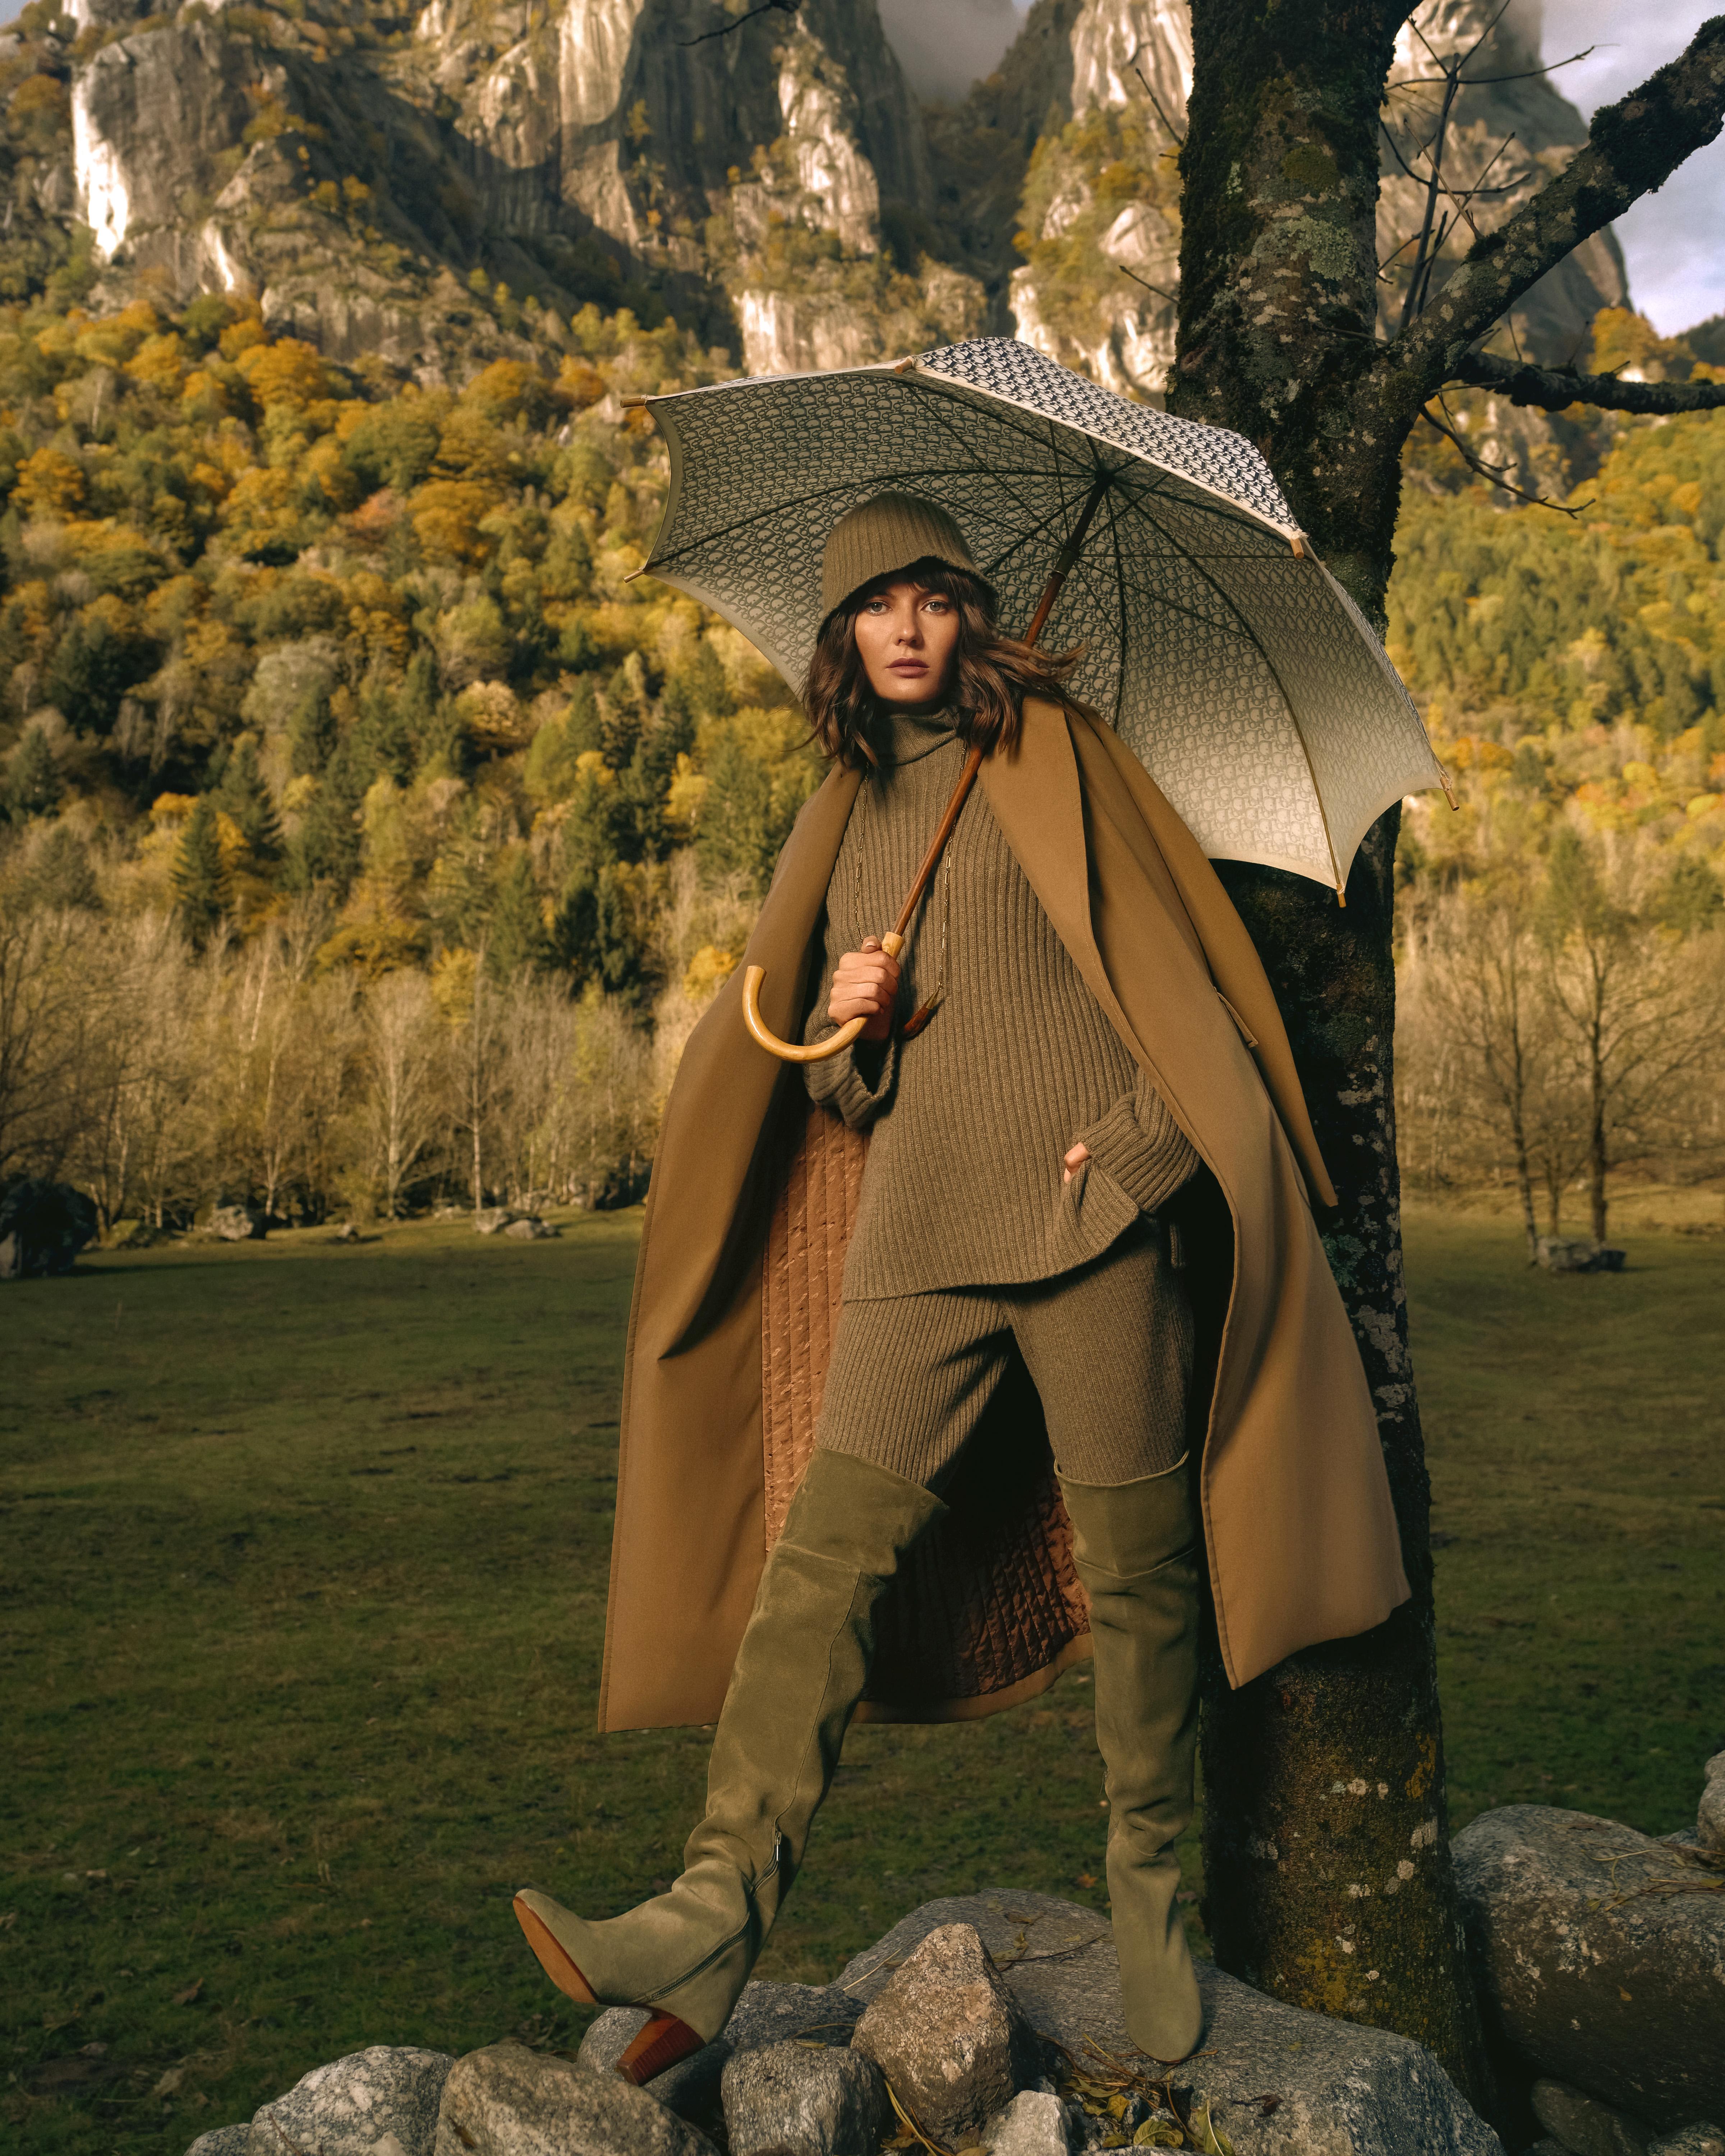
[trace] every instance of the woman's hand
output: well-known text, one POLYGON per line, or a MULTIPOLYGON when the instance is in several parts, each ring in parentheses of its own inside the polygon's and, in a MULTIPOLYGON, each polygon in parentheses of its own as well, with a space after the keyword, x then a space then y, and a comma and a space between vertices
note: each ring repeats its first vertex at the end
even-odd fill
POLYGON ((860 1016, 868 1019, 860 1037, 865 1040, 880 1041, 889 1037, 901 973, 897 961, 886 953, 877 937, 865 937, 860 951, 845 953, 838 962, 829 999, 829 1016, 837 1026, 860 1016))
POLYGON ((1080 1167, 1091 1158, 1089 1147, 1081 1142, 1074 1144, 1063 1156, 1063 1184, 1070 1183, 1074 1174, 1080 1167))

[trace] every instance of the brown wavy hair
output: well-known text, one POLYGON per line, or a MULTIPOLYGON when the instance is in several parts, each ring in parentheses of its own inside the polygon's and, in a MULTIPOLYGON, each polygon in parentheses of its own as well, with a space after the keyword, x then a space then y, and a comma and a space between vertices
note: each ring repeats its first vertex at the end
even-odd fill
POLYGON ((850 594, 824 622, 805 678, 802 698, 814 739, 829 757, 846 766, 879 762, 869 732, 884 708, 871 691, 853 629, 864 604, 896 582, 906 580, 954 603, 960 623, 947 701, 953 711, 956 733, 968 746, 980 745, 986 753, 1014 746, 1021 729, 1023 701, 1026 696, 1043 696, 1074 710, 1086 711, 1061 685, 1082 656, 1081 648, 1060 654, 1046 653, 1002 634, 996 624, 996 595, 983 579, 930 557, 877 578, 850 594))

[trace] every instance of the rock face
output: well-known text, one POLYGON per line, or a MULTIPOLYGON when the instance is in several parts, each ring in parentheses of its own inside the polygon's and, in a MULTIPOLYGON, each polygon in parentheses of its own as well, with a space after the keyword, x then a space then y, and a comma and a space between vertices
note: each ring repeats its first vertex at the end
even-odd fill
POLYGON ((248 2123, 241 2123, 213 2130, 200 2136, 187 2150, 187 2156, 246 2156, 251 2128, 248 2123))
MULTIPOLYGON (((1486 38, 1467 73, 1481 80, 1457 98, 1444 151, 1444 180, 1462 190, 1475 183, 1491 162, 1491 184, 1506 190, 1473 206, 1482 230, 1497 228, 1544 184, 1555 162, 1587 140, 1587 124, 1548 75, 1539 75, 1536 12, 1503 11, 1483 0, 1461 0, 1420 20, 1430 51, 1405 24, 1399 36, 1392 80, 1409 84, 1435 74, 1431 60, 1452 59, 1486 38)), ((1620 250, 1609 230, 1585 242, 1519 301, 1512 318, 1524 351, 1547 364, 1563 362, 1599 307, 1627 304, 1627 283, 1620 250)), ((1390 256, 1420 227, 1426 192, 1387 155, 1378 212, 1379 259, 1390 256)), ((1388 101, 1384 121, 1402 157, 1417 176, 1427 172, 1421 146, 1431 137, 1438 96, 1428 87, 1404 91, 1388 101)), ((1384 288, 1383 327, 1391 332, 1399 321, 1401 292, 1393 281, 1384 288)), ((1446 246, 1445 258, 1457 260, 1469 240, 1464 228, 1460 243, 1446 246)))
MULTIPOLYGON (((757 372, 856 364, 990 328, 1015 332, 1117 388, 1158 397, 1171 362, 1179 213, 1168 156, 1190 89, 1191 28, 1186 0, 1040 0, 999 64, 957 107, 922 110, 894 54, 895 38, 927 83, 952 95, 973 52, 984 66, 1015 19, 1008 0, 945 0, 940 13, 893 0, 885 30, 875 0, 803 0, 796 9, 764 8, 717 39, 712 0, 433 0, 412 21, 360 0, 331 19, 272 8, 152 13, 153 0, 79 0, 111 42, 71 58, 71 148, 33 181, 37 208, 88 220, 111 293, 146 272, 154 289, 254 293, 268 318, 343 360, 372 352, 430 382, 516 346, 469 283, 506 284, 529 328, 555 336, 547 311, 655 298, 757 372)), ((1586 128, 1548 81, 1479 83, 1462 93, 1445 171, 1470 176, 1513 133, 1495 177, 1510 188, 1475 207, 1487 229, 1517 206, 1586 128)), ((1515 324, 1530 357, 1567 358, 1597 305, 1625 299, 1622 264, 1609 234, 1589 242, 1520 305, 1515 324)), ((1440 53, 1461 49, 1489 28, 1495 0, 1455 0, 1426 29, 1440 53)), ((1387 158, 1381 220, 1386 254, 1418 223, 1420 192, 1387 158)), ((1479 62, 1492 76, 1525 72, 1527 57, 1511 18, 1495 28, 1479 62)), ((1403 91, 1385 118, 1417 169, 1424 91, 1403 91)), ((1431 66, 1405 33, 1394 68, 1404 83, 1431 66)))
MULTIPOLYGON (((779 2044, 807 2032, 818 2032, 825 2043, 840 2042, 864 2011, 862 2002, 839 1986, 817 1987, 756 1982, 747 1984, 720 2038, 651 2082, 653 2096, 684 2117, 704 2116, 718 2099, 723 2071, 732 2057, 779 2044)), ((608 2072, 647 2018, 640 2009, 613 2009, 598 2016, 589 2027, 577 2056, 583 2068, 608 2072)))
POLYGON ((247 1204, 232 1204, 215 1206, 205 1224, 205 1233, 214 1239, 229 1242, 264 1239, 267 1232, 267 1217, 258 1209, 247 1204))
POLYGON ((1020 2092, 986 2130, 985 2141, 990 2156, 1066 2156, 1070 2148, 1074 2119, 1071 2108, 1051 2092, 1029 2090, 1020 2092))
POLYGON ((90 1242, 96 1231, 96 1209, 90 1198, 69 1185, 30 1178, 13 1184, 0 1199, 0 1280, 48 1276, 68 1272, 80 1251, 90 1242))
MULTIPOLYGON (((1404 2037, 1285 2006, 1203 1963, 1198 1969, 1206 2019, 1201 2049, 1175 2076, 1242 2156, 1503 2156, 1498 2138, 1467 2104, 1429 2051, 1404 2037)), ((1096 1912, 1051 1897, 999 1890, 924 1904, 845 1969, 835 1989, 871 2002, 925 1937, 950 1923, 973 1925, 1036 2030, 1082 2056, 1087 2041, 1122 2056, 1132 2049, 1122 2018, 1117 1962, 1107 1922, 1096 1912)))
POLYGON ((1584 1814, 1536 1806, 1512 1806, 1483 1815, 1456 1837, 1454 1858, 1481 1997, 1503 2037, 1538 2070, 1663 2128, 1725 2117, 1725 1897, 1699 1854, 1584 1814))
POLYGON ((441 2097, 454 2061, 448 2054, 413 2048, 376 2046, 321 2066, 254 2116, 244 2148, 245 2156, 294 2156, 294 2151, 316 2149, 320 2156, 433 2156, 441 2097))
POLYGON ((1719 1753, 1706 1763, 1704 1789, 1697 1808, 1697 1835, 1702 1846, 1725 1851, 1725 1752, 1719 1753))
POLYGON ((885 2081, 878 2067, 856 2051, 832 2046, 811 2050, 808 2043, 793 2041, 746 2051, 728 2061, 721 2081, 723 2111, 731 2156, 851 2156, 851 2152, 875 2150, 893 2118, 885 2081))
POLYGON ((1651 2134, 1646 2125, 1564 2083, 1543 2078, 1534 2084, 1530 2099, 1535 2115, 1549 2136, 1574 2156, 1645 2156, 1651 2134))
MULTIPOLYGON (((963 2114, 948 2146, 988 2148, 993 2156, 1070 2156, 1167 2130, 1166 2101, 1178 2102, 1204 2139, 1205 2122, 1244 2156, 1502 2156, 1502 2146, 1422 2046, 1396 2035, 1287 2007, 1203 1964, 1199 1972, 1206 2020, 1202 2048, 1170 2075, 1173 2094, 1142 2073, 1124 2105, 1108 2111, 1072 2073, 1073 2062, 1135 2056, 1125 2029, 1111 1932, 1097 1912, 1050 1897, 1000 1890, 923 1904, 826 1987, 750 1984, 720 2040, 639 2090, 611 2071, 644 2016, 634 2009, 597 2016, 574 2063, 505 2041, 451 2062, 441 2054, 374 2049, 318 2071, 244 2125, 203 2136, 189 2156, 716 2156, 688 2115, 710 2117, 721 2092, 732 2156, 870 2156, 881 2138, 886 2084, 860 2041, 866 2024, 900 2063, 899 2097, 916 2086, 925 2113, 963 2114), (917 2008, 953 2024, 943 2065, 907 2024, 917 2008), (984 2054, 1004 2102, 986 2104, 984 2054), (1045 2061, 1064 2087, 1040 2076, 1045 2061)), ((1664 2142, 1650 2141, 1645 2156, 1725 2156, 1717 2128, 1694 2124, 1664 2142)), ((1538 2156, 1607 2156, 1551 2139, 1538 2156)), ((1563 2121, 1601 2112, 1584 2097, 1563 2121)))
MULTIPOLYGON (((937 181, 962 203, 961 244, 995 302, 992 326, 1010 331, 1117 391, 1159 397, 1172 360, 1179 234, 1178 193, 1164 161, 1184 122, 1193 61, 1189 8, 1181 0, 1041 0, 993 77, 978 85, 959 115, 935 126, 937 181), (1021 145, 1010 180, 978 162, 985 144, 996 161, 1021 145), (1028 232, 1030 259, 1021 263, 1013 234, 1028 232), (1119 181, 1132 172, 1132 201, 1120 208, 1119 181), (1049 126, 1049 115, 1082 128, 1049 126)), ((1497 227, 1588 135, 1586 124, 1547 79, 1476 83, 1458 99, 1446 147, 1445 177, 1475 177, 1508 136, 1515 139, 1491 176, 1507 190, 1472 205, 1481 230, 1497 227)), ((1622 256, 1609 232, 1587 243, 1517 305, 1513 321, 1523 350, 1550 364, 1568 359, 1599 305, 1627 304, 1622 256)), ((1507 77, 1537 66, 1513 11, 1492 28, 1497 0, 1458 0, 1421 16, 1421 28, 1440 57, 1486 42, 1471 71, 1475 77, 1507 77)), ((1379 213, 1379 257, 1394 254, 1420 225, 1425 196, 1386 151, 1379 213)), ((1423 171, 1420 146, 1431 133, 1431 91, 1403 87, 1386 101, 1384 121, 1409 164, 1423 171)), ((1435 73, 1430 56, 1404 27, 1391 75, 1403 86, 1435 73)), ((1399 322, 1400 295, 1393 275, 1384 288, 1387 329, 1399 322)))
POLYGON ((981 296, 952 270, 887 258, 883 213, 926 218, 932 190, 925 126, 868 0, 812 0, 698 44, 714 26, 711 0, 555 0, 548 11, 515 0, 430 0, 404 34, 400 17, 361 0, 329 23, 285 8, 154 16, 148 0, 96 0, 112 40, 74 69, 69 202, 91 226, 100 259, 188 297, 200 289, 255 293, 267 316, 344 359, 372 350, 428 378, 497 332, 465 290, 477 253, 490 280, 562 310, 653 290, 713 339, 734 345, 740 328, 751 366, 809 365, 816 350, 868 358, 933 341, 956 303, 962 328, 978 315, 981 296))
POLYGON ((711 2141, 653 2097, 613 2075, 588 2072, 566 2061, 532 2051, 515 2042, 504 2042, 468 2055, 455 2063, 445 2085, 434 2140, 434 2156, 716 2156, 711 2141))
POLYGON ((853 2047, 875 2062, 923 2133, 959 2148, 970 2146, 988 2121, 1041 2076, 1039 2048, 1028 2021, 973 1926, 961 1920, 930 1931, 875 1996, 852 2035, 853 2047))
POLYGON ((1708 2123, 1697 2123, 1650 2143, 1648 2156, 1725 2156, 1725 2131, 1708 2123))

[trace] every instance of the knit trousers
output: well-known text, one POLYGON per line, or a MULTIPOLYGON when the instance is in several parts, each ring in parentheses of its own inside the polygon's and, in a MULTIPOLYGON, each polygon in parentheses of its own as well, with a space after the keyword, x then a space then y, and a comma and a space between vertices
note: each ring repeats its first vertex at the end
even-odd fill
POLYGON ((1187 1452, 1186 1404, 1194 1357, 1194 1322, 1186 1272, 1176 1261, 1168 1228, 1145 1216, 1099 1257, 1071 1272, 1029 1284, 953 1289, 842 1305, 816 1438, 818 1446, 854 1455, 938 1491, 1001 1382, 1016 1361, 1040 1394, 1055 1460, 1063 1477, 1089 1485, 1119 1485, 1163 1472, 1187 1452))

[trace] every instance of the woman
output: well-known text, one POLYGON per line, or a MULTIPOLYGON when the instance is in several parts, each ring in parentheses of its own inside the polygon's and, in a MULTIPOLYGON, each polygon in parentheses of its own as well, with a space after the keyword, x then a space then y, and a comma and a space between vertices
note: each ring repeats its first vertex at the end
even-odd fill
MULTIPOLYGON (((737 1641, 738 1588, 757 1585, 716 1729, 706 1807, 672 1889, 618 1918, 593 1922, 526 1889, 516 1911, 541 1963, 569 1996, 652 2009, 624 2070, 642 2081, 722 2029, 797 1868, 875 1657, 877 1622, 919 1545, 951 1542, 944 1496, 992 1467, 990 1401, 1027 1376, 1036 1392, 1085 1597, 1110 1810, 1107 1873, 1128 2032, 1153 2057, 1183 2058, 1201 2034, 1198 1991, 1176 1906, 1176 1840, 1191 1817, 1200 1567, 1207 1556, 1224 1665, 1239 1684, 1296 1646, 1375 1625, 1407 1594, 1369 1394, 1301 1183, 1333 1204, 1267 981, 1209 864, 1127 752, 1060 689, 1065 666, 1004 638, 962 534, 933 503, 890 494, 849 513, 826 542, 821 629, 804 702, 834 768, 792 834, 752 943, 786 1022, 819 961, 805 1039, 864 1019, 853 1047, 804 1068, 817 1115, 870 1135, 859 1186, 838 1206, 850 1230, 828 1367, 785 1379, 762 1288, 763 1220, 787 1184, 770 1137, 788 1120, 788 1077, 744 1037, 737 995, 721 995, 685 1051, 656 1166, 631 1327, 603 1722, 701 1719, 716 1660, 737 1641), (1234 1229, 1214 1382, 1191 1401, 1195 1316, 1172 1204, 1182 1194, 1234 1229), (799 1381, 819 1398, 814 1447, 763 1567, 776 1391, 799 1381), (899 964, 873 932, 894 916, 972 746, 986 756, 899 964), (1203 1432, 1200 1474, 1191 1472, 1188 1424, 1203 1432)), ((1050 1648, 1022 1682, 996 1685, 983 1711, 1052 1679, 1065 1657, 1050 1648)))

